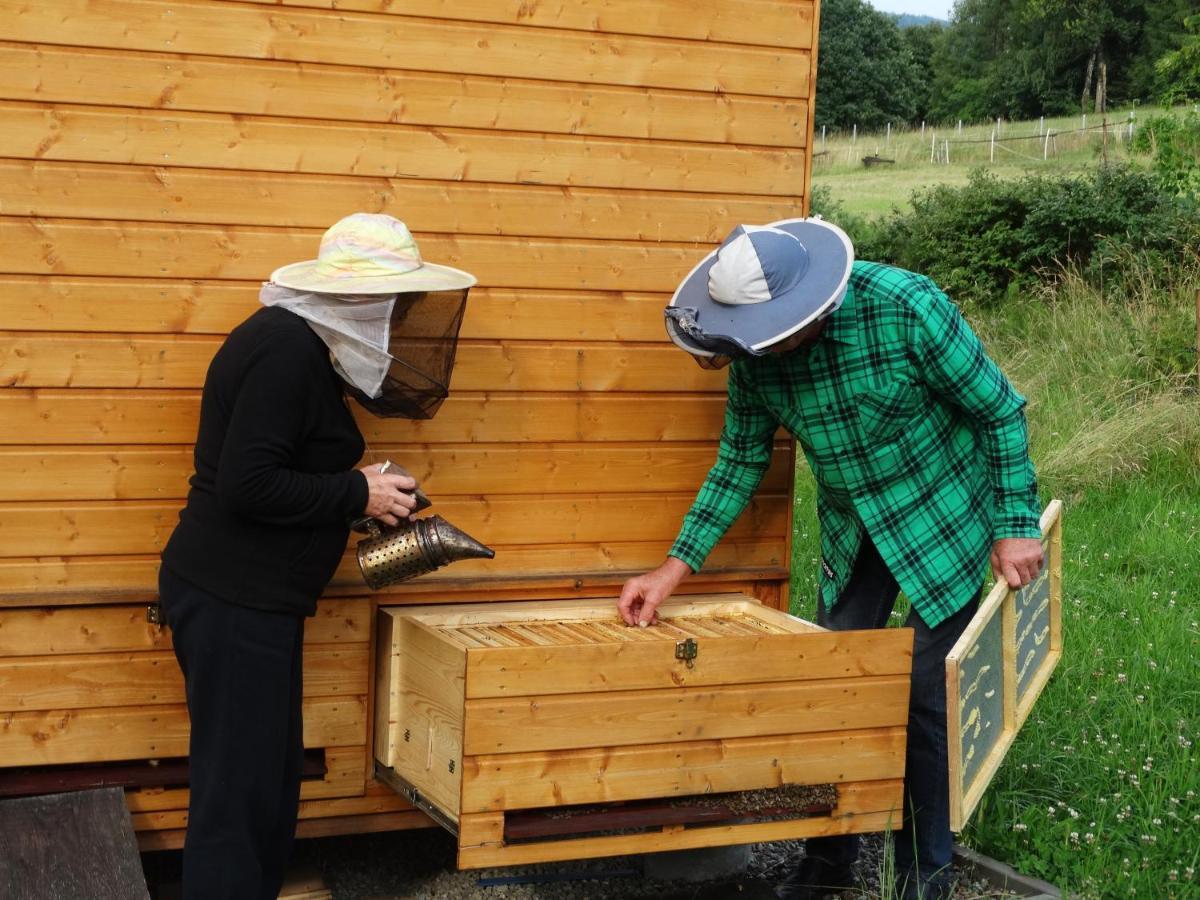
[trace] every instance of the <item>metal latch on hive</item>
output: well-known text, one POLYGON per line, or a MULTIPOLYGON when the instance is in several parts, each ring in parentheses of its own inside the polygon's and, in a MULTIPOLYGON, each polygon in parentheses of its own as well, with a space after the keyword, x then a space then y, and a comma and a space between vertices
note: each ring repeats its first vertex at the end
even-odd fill
POLYGON ((682 641, 677 641, 675 647, 675 658, 686 662, 687 667, 690 669, 694 667, 694 661, 698 655, 698 645, 695 639, 689 638, 682 641))

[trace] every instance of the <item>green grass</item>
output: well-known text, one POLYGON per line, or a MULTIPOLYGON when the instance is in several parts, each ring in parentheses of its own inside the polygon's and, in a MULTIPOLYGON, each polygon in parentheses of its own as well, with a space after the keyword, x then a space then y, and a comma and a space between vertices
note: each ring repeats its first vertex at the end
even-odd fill
MULTIPOLYGON (((1038 463, 1042 500, 1064 499, 1064 658, 961 839, 1029 874, 1048 879, 1078 897, 1200 898, 1200 395, 1194 385, 1195 281, 1165 291, 1149 285, 1129 302, 1111 302, 1070 276, 1044 294, 967 316, 1020 390, 1028 397, 1033 459, 1038 463)), ((817 538, 810 477, 798 475, 793 594, 799 615, 812 616, 816 574, 817 538)))
MULTIPOLYGON (((859 134, 854 141, 848 133, 829 134, 822 143, 819 128, 814 138, 813 184, 826 186, 850 214, 876 216, 907 205, 913 190, 935 183, 965 184, 970 170, 982 166, 1002 177, 1017 177, 1028 173, 1078 171, 1090 165, 1105 152, 1111 160, 1128 158, 1127 141, 1130 108, 1109 113, 1107 142, 1103 131, 1091 129, 1102 122, 1100 116, 1087 116, 1088 131, 1079 131, 1083 123, 1080 117, 1001 123, 994 159, 989 141, 995 123, 964 126, 960 135, 956 127, 927 129, 923 137, 919 129, 895 129, 889 138, 886 132, 859 134), (939 149, 944 138, 949 144, 950 163, 931 162, 931 136, 936 135, 939 149), (862 158, 874 155, 895 160, 895 164, 864 169, 862 158), (1054 135, 1047 148, 1041 129, 1054 135), (976 141, 965 145, 955 141, 976 141)), ((1140 108, 1135 115, 1134 123, 1154 113, 1153 109, 1140 108)))

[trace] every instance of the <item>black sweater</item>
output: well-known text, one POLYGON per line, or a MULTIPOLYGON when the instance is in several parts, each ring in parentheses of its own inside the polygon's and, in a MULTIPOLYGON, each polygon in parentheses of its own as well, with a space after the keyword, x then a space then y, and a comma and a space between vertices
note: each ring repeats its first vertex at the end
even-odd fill
POLYGON ((183 579, 230 602, 271 611, 313 615, 318 597, 331 578, 346 546, 349 519, 363 514, 368 497, 366 478, 352 468, 363 454, 364 442, 345 401, 341 382, 333 369, 326 346, 301 318, 280 308, 262 308, 233 330, 210 364, 203 391, 191 489, 178 524, 163 553, 163 563, 183 579))

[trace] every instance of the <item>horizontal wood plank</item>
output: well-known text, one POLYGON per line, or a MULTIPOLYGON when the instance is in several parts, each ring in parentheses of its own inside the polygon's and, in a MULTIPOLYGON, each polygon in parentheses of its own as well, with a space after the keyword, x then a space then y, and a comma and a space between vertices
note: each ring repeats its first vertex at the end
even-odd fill
MULTIPOLYGON (((188 719, 186 705, 130 708, 12 712, 0 714, 0 759, 10 766, 112 761, 188 755, 188 719)), ((312 698, 304 702, 304 740, 307 747, 364 745, 366 735, 365 697, 352 698, 312 698)))
MULTIPOLYGON (((497 546, 581 542, 672 540, 695 495, 675 494, 558 495, 514 497, 449 498, 438 503, 438 513, 478 539, 497 546), (537 516, 528 515, 531 504, 536 504, 537 516)), ((0 553, 4 556, 140 554, 159 551, 177 523, 180 503, 145 501, 80 502, 0 505, 0 553)), ((728 533, 735 539, 753 534, 783 534, 787 526, 788 503, 786 495, 758 495, 728 533)))
MULTIPOLYGON (((548 493, 573 493, 586 486, 587 493, 671 492, 697 489, 716 458, 712 445, 597 446, 585 444, 528 444, 491 446, 397 445, 372 447, 373 458, 394 460, 404 465, 435 502, 451 495, 524 494, 533 489, 548 493)), ((0 481, 0 501, 183 499, 193 470, 193 448, 185 446, 134 446, 108 447, 69 446, 33 449, 0 447, 0 469, 11 476, 0 481)), ((779 444, 760 492, 785 493, 791 450, 788 444, 779 444)))
POLYGON ((706 741, 628 747, 470 756, 463 759, 462 809, 467 812, 496 811, 765 789, 791 784, 816 784, 903 778, 906 729, 895 727, 875 730, 706 741))
MULTIPOLYGON (((0 222, 0 273, 34 275, 80 275, 223 279, 267 278, 277 266, 313 257, 321 236, 316 230, 172 225, 150 223, 2 218, 0 222)), ((470 236, 425 235, 419 238, 423 256, 470 272, 484 282, 497 287, 606 290, 672 291, 710 248, 684 245, 470 236)))
POLYGON ((521 3, 496 3, 489 0, 324 0, 246 0, 255 3, 303 8, 349 10, 550 28, 682 38, 694 40, 733 42, 764 46, 811 47, 812 3, 780 0, 658 0, 652 5, 636 0, 555 0, 532 5, 521 3))
POLYGON ((218 114, 0 101, 0 116, 5 120, 0 155, 28 159, 193 167, 233 170, 431 179, 449 182, 481 182, 737 194, 771 194, 796 197, 802 194, 804 153, 800 149, 657 141, 399 125, 345 123, 321 120, 245 117, 218 114))
POLYGON ((587 643, 546 646, 473 648, 467 652, 467 698, 600 692, 681 687, 708 687, 751 682, 761 683, 851 677, 857 675, 908 674, 911 670, 912 632, 898 629, 801 634, 769 634, 699 638, 697 658, 687 667, 676 658, 674 640, 621 645, 617 654, 611 644, 587 643))
POLYGON ((30 4, 22 0, 0 0, 0 20, 6 21, 3 36, 12 41, 77 46, 355 65, 442 72, 795 97, 802 96, 807 82, 807 55, 799 49, 757 47, 643 37, 381 15, 269 8, 201 0, 61 0, 53 4, 30 4))
POLYGON ((795 99, 571 83, 276 61, 234 60, 199 56, 8 43, 0 42, 0 81, 5 99, 139 108, 387 123, 408 125, 772 146, 804 146, 808 139, 807 65, 798 68, 800 92, 795 99), (227 90, 236 80, 238 91, 227 90))
MULTIPOLYGON (((718 392, 724 390, 725 372, 702 369, 664 339, 652 346, 571 342, 459 342, 449 389, 453 391, 578 392, 718 392)), ((143 388, 202 388, 210 361, 223 342, 220 337, 185 335, 62 335, 0 331, 0 383, 16 387, 143 388)))
MULTIPOLYGON (((488 584, 495 591, 503 586, 501 579, 541 579, 538 596, 559 594, 574 587, 581 579, 606 574, 619 579, 658 566, 670 544, 665 541, 498 547, 496 560, 466 560, 379 593, 390 602, 408 602, 411 597, 461 600, 465 597, 478 597, 488 584)), ((16 558, 0 559, 0 608, 47 601, 83 605, 94 601, 96 593, 141 593, 149 603, 156 595, 160 562, 158 556, 121 556, 16 558)), ((787 553, 783 534, 750 541, 722 540, 706 561, 706 573, 727 570, 755 572, 769 570, 778 578, 786 572, 787 553)), ((329 588, 340 596, 365 594, 367 590, 352 555, 344 558, 329 588)), ((530 596, 534 588, 525 586, 523 596, 530 596)))
POLYGON ((326 228, 349 210, 391 214, 431 232, 546 237, 719 243, 736 224, 767 222, 800 214, 802 198, 713 195, 519 185, 456 183, 391 178, 293 174, 0 159, 0 207, 6 215, 206 224, 326 228))
MULTIPOLYGON (((36 332, 226 334, 257 309, 261 281, 249 282, 0 275, 0 328, 36 332)), ((662 312, 671 295, 664 293, 517 290, 476 286, 471 290, 460 337, 465 340, 476 339, 661 342, 665 335, 662 312)), ((691 364, 681 352, 677 359, 691 364)))
MULTIPOLYGON (((355 410, 360 429, 370 445, 397 443, 462 443, 464 439, 477 443, 560 442, 655 442, 716 440, 723 422, 724 396, 616 394, 519 395, 459 393, 450 397, 432 420, 377 419, 361 410, 355 410)), ((88 443, 137 444, 189 443, 195 440, 199 411, 199 392, 8 389, 0 393, 0 444, 33 446, 88 443)))
POLYGON ((474 700, 467 700, 464 728, 464 754, 471 755, 759 736, 895 726, 907 721, 909 682, 908 676, 875 676, 850 679, 730 687, 719 689, 693 688, 474 700))
POLYGON ((583 859, 619 855, 684 849, 878 831, 897 828, 902 797, 902 781, 884 781, 841 786, 838 810, 834 815, 739 825, 712 826, 657 832, 523 843, 506 846, 493 842, 471 846, 460 843, 458 862, 460 869, 583 859))
MULTIPOLYGON (((324 755, 326 773, 321 779, 307 779, 301 782, 301 800, 362 796, 366 785, 365 768, 369 747, 348 747, 326 748, 324 755)), ((184 810, 188 808, 189 794, 187 788, 146 788, 126 791, 126 804, 131 813, 141 813, 171 810, 184 810)))
MULTIPOLYGON (((74 654, 125 653, 137 651, 163 651, 172 648, 170 629, 147 622, 145 604, 67 607, 43 606, 0 610, 0 658, 74 654)), ((305 621, 305 644, 319 644, 368 642, 370 636, 370 603, 358 600, 327 598, 318 603, 316 614, 305 621)), ((2 585, 0 592, 11 590, 11 585, 2 585)))
MULTIPOLYGON (((186 702, 183 678, 173 652, 112 653, 58 656, 19 656, 0 660, 0 712, 178 704, 186 702)), ((304 696, 310 697, 361 696, 368 692, 369 646, 364 643, 330 647, 319 645, 307 647, 304 654, 304 696)))
MULTIPOLYGON (((414 809, 410 803, 397 794, 301 800, 297 816, 301 820, 308 820, 351 815, 355 816, 408 811, 414 809)), ((188 810, 183 808, 160 811, 137 812, 132 815, 133 827, 138 831, 154 831, 186 828, 188 820, 188 810)))

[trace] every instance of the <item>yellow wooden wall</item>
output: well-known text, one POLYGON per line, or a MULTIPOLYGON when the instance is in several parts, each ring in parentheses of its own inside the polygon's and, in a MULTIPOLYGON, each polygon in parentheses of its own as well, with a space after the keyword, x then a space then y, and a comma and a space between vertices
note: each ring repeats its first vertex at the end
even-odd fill
MULTIPOLYGON (((426 423, 358 416, 376 461, 389 456, 415 472, 442 515, 498 550, 494 562, 468 561, 394 590, 387 602, 611 592, 625 575, 659 563, 711 461, 722 417, 724 375, 702 371, 665 340, 660 311, 679 280, 734 224, 801 215, 807 207, 815 6, 805 0, 0 0, 0 767, 181 755, 186 749, 187 720, 167 633, 144 622, 144 603, 154 597, 159 554, 186 492, 204 370, 226 332, 256 309, 258 283, 279 265, 314 256, 324 227, 352 211, 387 212, 409 223, 426 258, 476 273, 449 401, 426 423)), ((369 830, 425 820, 369 778, 373 601, 325 599, 308 635, 306 743, 326 749, 329 775, 306 786, 301 834, 369 830)), ((778 600, 774 585, 786 576, 790 446, 781 442, 764 490, 711 559, 707 577, 778 600)), ((128 795, 139 831, 159 830, 158 846, 179 843, 187 793, 160 789, 128 795)), ((349 554, 329 592, 346 598, 366 594, 349 554)))
MULTIPOLYGON (((496 561, 462 563, 441 577, 633 570, 659 561, 709 464, 721 416, 723 375, 702 372, 665 340, 660 311, 680 277, 734 225, 800 214, 804 207, 814 6, 797 0, 562 0, 532 4, 497 0, 169 0, 0 0, 0 528, 0 592, 151 588, 161 547, 185 493, 202 376, 224 333, 256 308, 257 284, 278 265, 314 256, 322 229, 353 210, 385 211, 409 222, 426 257, 476 273, 450 400, 428 423, 359 417, 371 448, 414 470, 444 516, 498 549, 496 561)), ((765 490, 713 560, 713 567, 785 565, 787 450, 765 490)), ((347 564, 335 584, 362 584, 347 564)))

